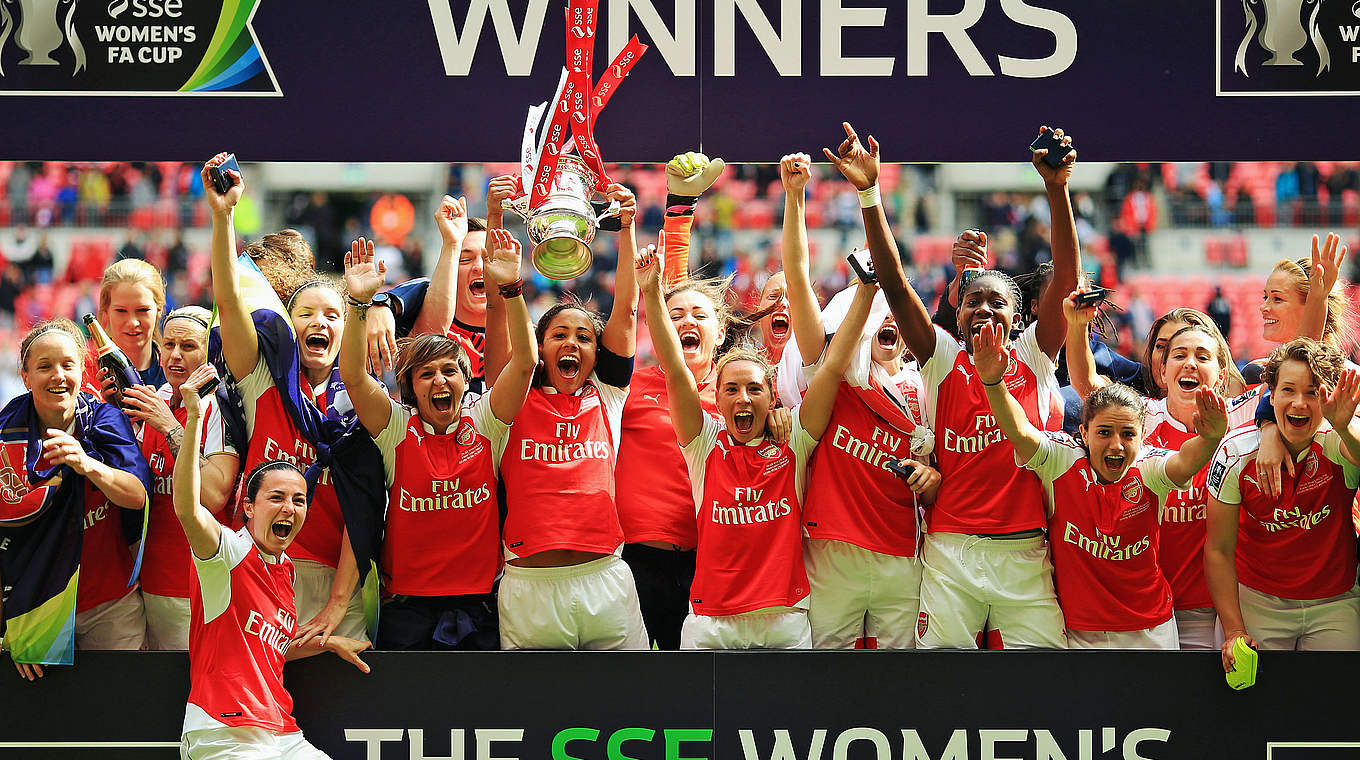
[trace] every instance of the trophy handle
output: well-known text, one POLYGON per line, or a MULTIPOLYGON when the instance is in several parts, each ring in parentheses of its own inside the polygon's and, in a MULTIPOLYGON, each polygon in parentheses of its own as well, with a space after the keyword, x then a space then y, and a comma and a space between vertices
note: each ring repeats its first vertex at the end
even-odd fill
POLYGON ((601 221, 607 218, 618 216, 621 214, 621 206, 619 200, 612 200, 608 206, 597 216, 595 220, 597 224, 601 221))

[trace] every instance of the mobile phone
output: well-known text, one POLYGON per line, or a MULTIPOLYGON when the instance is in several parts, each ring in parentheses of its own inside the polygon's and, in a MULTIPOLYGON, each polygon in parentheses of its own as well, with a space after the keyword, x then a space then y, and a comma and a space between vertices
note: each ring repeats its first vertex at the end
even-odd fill
POLYGON ((201 386, 198 391, 199 398, 206 398, 214 393, 219 384, 219 378, 216 377, 212 377, 201 386))
POLYGON ((231 170, 240 175, 240 166, 234 154, 228 154, 225 160, 220 165, 209 168, 209 175, 212 182, 217 191, 224 194, 235 184, 236 180, 227 171, 231 170))
POLYGON ((867 284, 876 282, 877 280, 870 254, 868 250, 854 249, 847 257, 848 263, 860 281, 867 284))
POLYGON ((1048 152, 1044 157, 1045 162, 1056 168, 1061 164, 1063 159, 1073 150, 1073 146, 1069 145, 1064 146, 1055 136, 1053 130, 1044 127, 1038 137, 1030 146, 1031 152, 1046 148, 1048 152))
POLYGON ((1084 308, 1094 306, 1103 302, 1108 296, 1109 291, 1102 287, 1096 287, 1086 292, 1078 293, 1075 297, 1075 303, 1078 308, 1084 308))
POLYGON ((887 468, 900 478, 905 481, 909 479, 915 471, 915 467, 910 465, 904 464, 902 460, 896 459, 889 459, 886 463, 887 468))

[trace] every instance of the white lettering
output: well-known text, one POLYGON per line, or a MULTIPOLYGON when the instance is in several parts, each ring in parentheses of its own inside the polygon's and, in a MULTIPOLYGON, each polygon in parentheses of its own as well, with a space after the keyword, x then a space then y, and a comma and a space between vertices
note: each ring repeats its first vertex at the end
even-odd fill
POLYGON ((796 77, 802 74, 801 60, 802 26, 801 0, 781 0, 780 13, 780 33, 776 33, 772 25, 755 0, 716 0, 714 10, 714 75, 722 77, 735 76, 735 13, 738 8, 778 73, 785 77, 796 77))
POLYGON ((842 0, 821 0, 820 41, 821 76, 891 76, 895 62, 892 57, 865 57, 847 58, 842 55, 842 30, 847 27, 884 27, 886 16, 886 8, 846 8, 841 5, 842 0))
MULTIPOLYGON (((775 729, 774 740, 768 760, 800 760, 799 756, 793 748, 790 733, 787 729, 775 729)), ((827 734, 827 729, 814 729, 808 752, 802 756, 803 760, 818 760, 822 757, 827 734)), ((756 746, 753 731, 746 729, 739 729, 738 734, 745 760, 760 760, 761 756, 756 746)))
POLYGON ((1055 38, 1054 52, 1043 59, 1026 59, 998 56, 1001 74, 1020 78, 1042 78, 1056 75, 1068 69, 1074 61, 1077 53, 1077 31, 1071 19, 1058 11, 1030 6, 1023 0, 1001 0, 1002 9, 1010 19, 1020 24, 1049 31, 1055 38))
POLYGON ((492 19, 507 75, 512 76, 527 76, 531 74, 549 0, 529 0, 520 34, 516 34, 508 0, 473 0, 468 4, 461 37, 455 26, 451 6, 453 0, 428 0, 429 7, 446 76, 467 76, 489 11, 492 19))
MULTIPOLYGON (((969 760, 968 751, 968 736, 966 731, 962 729, 956 729, 952 733, 948 742, 936 760, 969 760)), ((903 760, 932 760, 931 754, 926 749, 916 729, 902 729, 903 743, 903 760)))
POLYGON ((927 0, 907 0, 907 76, 926 76, 928 72, 928 36, 932 33, 941 33, 963 63, 970 76, 993 76, 992 72, 966 31, 980 19, 985 9, 985 0, 966 0, 962 9, 957 14, 933 15, 928 13, 927 0))
MULTIPOLYGON (((866 727, 857 727, 845 730, 838 735, 833 747, 833 760, 847 760, 849 744, 856 741, 873 743, 876 760, 892 760, 891 750, 887 736, 877 729, 866 727)), ((857 757, 864 758, 864 753, 858 753, 857 757)))
POLYGON ((1338 28, 1342 41, 1347 42, 1356 42, 1360 37, 1360 26, 1339 26, 1338 28))
POLYGON ((609 25, 608 48, 611 59, 624 49, 630 35, 630 10, 635 12, 653 46, 666 62, 675 77, 696 76, 697 24, 695 0, 675 0, 675 33, 671 32, 650 0, 609 0, 609 25))

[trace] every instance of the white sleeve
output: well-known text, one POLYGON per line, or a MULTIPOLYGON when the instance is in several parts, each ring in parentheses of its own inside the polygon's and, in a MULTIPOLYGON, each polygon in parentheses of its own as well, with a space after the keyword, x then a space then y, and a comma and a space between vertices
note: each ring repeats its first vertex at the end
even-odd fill
POLYGON ((235 444, 227 440, 225 423, 215 396, 208 400, 207 413, 203 422, 201 453, 204 458, 220 454, 238 454, 235 444))
POLYGON ((1137 462, 1145 486, 1155 493, 1158 497, 1163 499, 1173 491, 1187 488, 1190 483, 1179 484, 1171 481, 1166 471, 1166 465, 1171 452, 1165 450, 1157 449, 1146 453, 1137 462))
POLYGON ((963 346, 956 338, 938 325, 933 325, 935 337, 935 343, 932 355, 925 362, 920 365, 920 372, 924 386, 928 388, 937 388, 944 379, 953 368, 954 359, 963 346))
POLYGON ((389 398, 390 410, 389 420, 386 426, 378 435, 374 437, 374 441, 382 456, 386 487, 390 487, 394 479, 396 449, 405 438, 410 420, 413 415, 411 410, 402 404, 389 398))
POLYGON ((1037 337, 1037 322, 1026 328, 1015 342, 1014 347, 1018 359, 1027 365, 1035 374, 1041 386, 1051 382, 1056 382, 1056 368, 1052 359, 1040 348, 1037 337))
POLYGON ((1342 450, 1344 444, 1340 434, 1333 429, 1324 434, 1322 442, 1324 454, 1329 460, 1343 468, 1347 487, 1353 489, 1360 487, 1360 469, 1346 458, 1342 450))
POLYGON ((1034 455, 1022 466, 1036 473, 1045 484, 1051 484, 1069 470, 1077 462, 1085 456, 1085 452, 1067 434, 1057 433, 1046 433, 1034 455))
POLYGON ((818 442, 801 424, 801 407, 795 407, 792 411, 792 430, 788 444, 795 456, 795 463, 797 468, 795 472, 795 487, 801 501, 806 493, 807 467, 808 461, 818 442))
POLYGON ((259 398, 264 394, 267 389, 273 386, 273 380, 271 376, 263 353, 258 353, 257 362, 253 370, 246 376, 237 380, 237 388, 242 398, 245 415, 247 423, 252 433, 257 413, 257 406, 259 398))
POLYGON ((240 533, 224 529, 220 531, 219 547, 215 555, 208 559, 201 559, 191 553, 198 576, 204 615, 203 624, 209 623, 228 609, 231 599, 231 572, 255 547, 244 527, 240 533))
POLYGON ((614 455, 617 457, 621 434, 621 420, 624 407, 630 388, 613 386, 603 382, 592 372, 590 380, 599 394, 605 411, 606 417, 611 433, 614 455))
POLYGON ((486 437, 491 442, 493 457, 493 469, 498 475, 499 465, 509 438, 510 425, 497 418, 492 409, 489 392, 479 396, 470 406, 466 406, 463 413, 470 418, 477 432, 486 437))
POLYGON ((1226 441, 1217 450, 1211 463, 1207 483, 1209 494, 1224 504, 1240 504, 1242 500, 1240 489, 1240 478, 1249 457, 1230 451, 1226 441))
POLYGON ((692 497, 696 510, 696 514, 703 496, 707 459, 717 443, 718 437, 724 428, 723 423, 708 413, 704 413, 701 431, 690 443, 680 448, 685 459, 692 487, 692 497))

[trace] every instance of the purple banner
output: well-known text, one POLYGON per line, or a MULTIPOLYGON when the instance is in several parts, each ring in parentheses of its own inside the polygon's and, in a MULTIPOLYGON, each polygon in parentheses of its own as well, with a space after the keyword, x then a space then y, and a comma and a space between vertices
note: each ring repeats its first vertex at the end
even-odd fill
MULTIPOLYGON (((652 48, 598 122, 598 139, 612 161, 663 161, 682 150, 699 148, 732 161, 776 161, 783 153, 834 145, 842 119, 879 138, 890 161, 984 161, 1022 158, 1038 124, 1059 124, 1076 136, 1085 160, 1355 160, 1353 124, 1360 110, 1360 7, 1349 0, 1208 0, 1202 3, 1066 0, 600 0, 599 59, 612 59, 634 33, 652 48)), ((229 149, 245 160, 398 161, 515 161, 525 107, 551 98, 564 58, 562 0, 429 0, 423 3, 324 3, 319 0, 69 0, 0 1, 0 160, 198 160, 229 149)))

